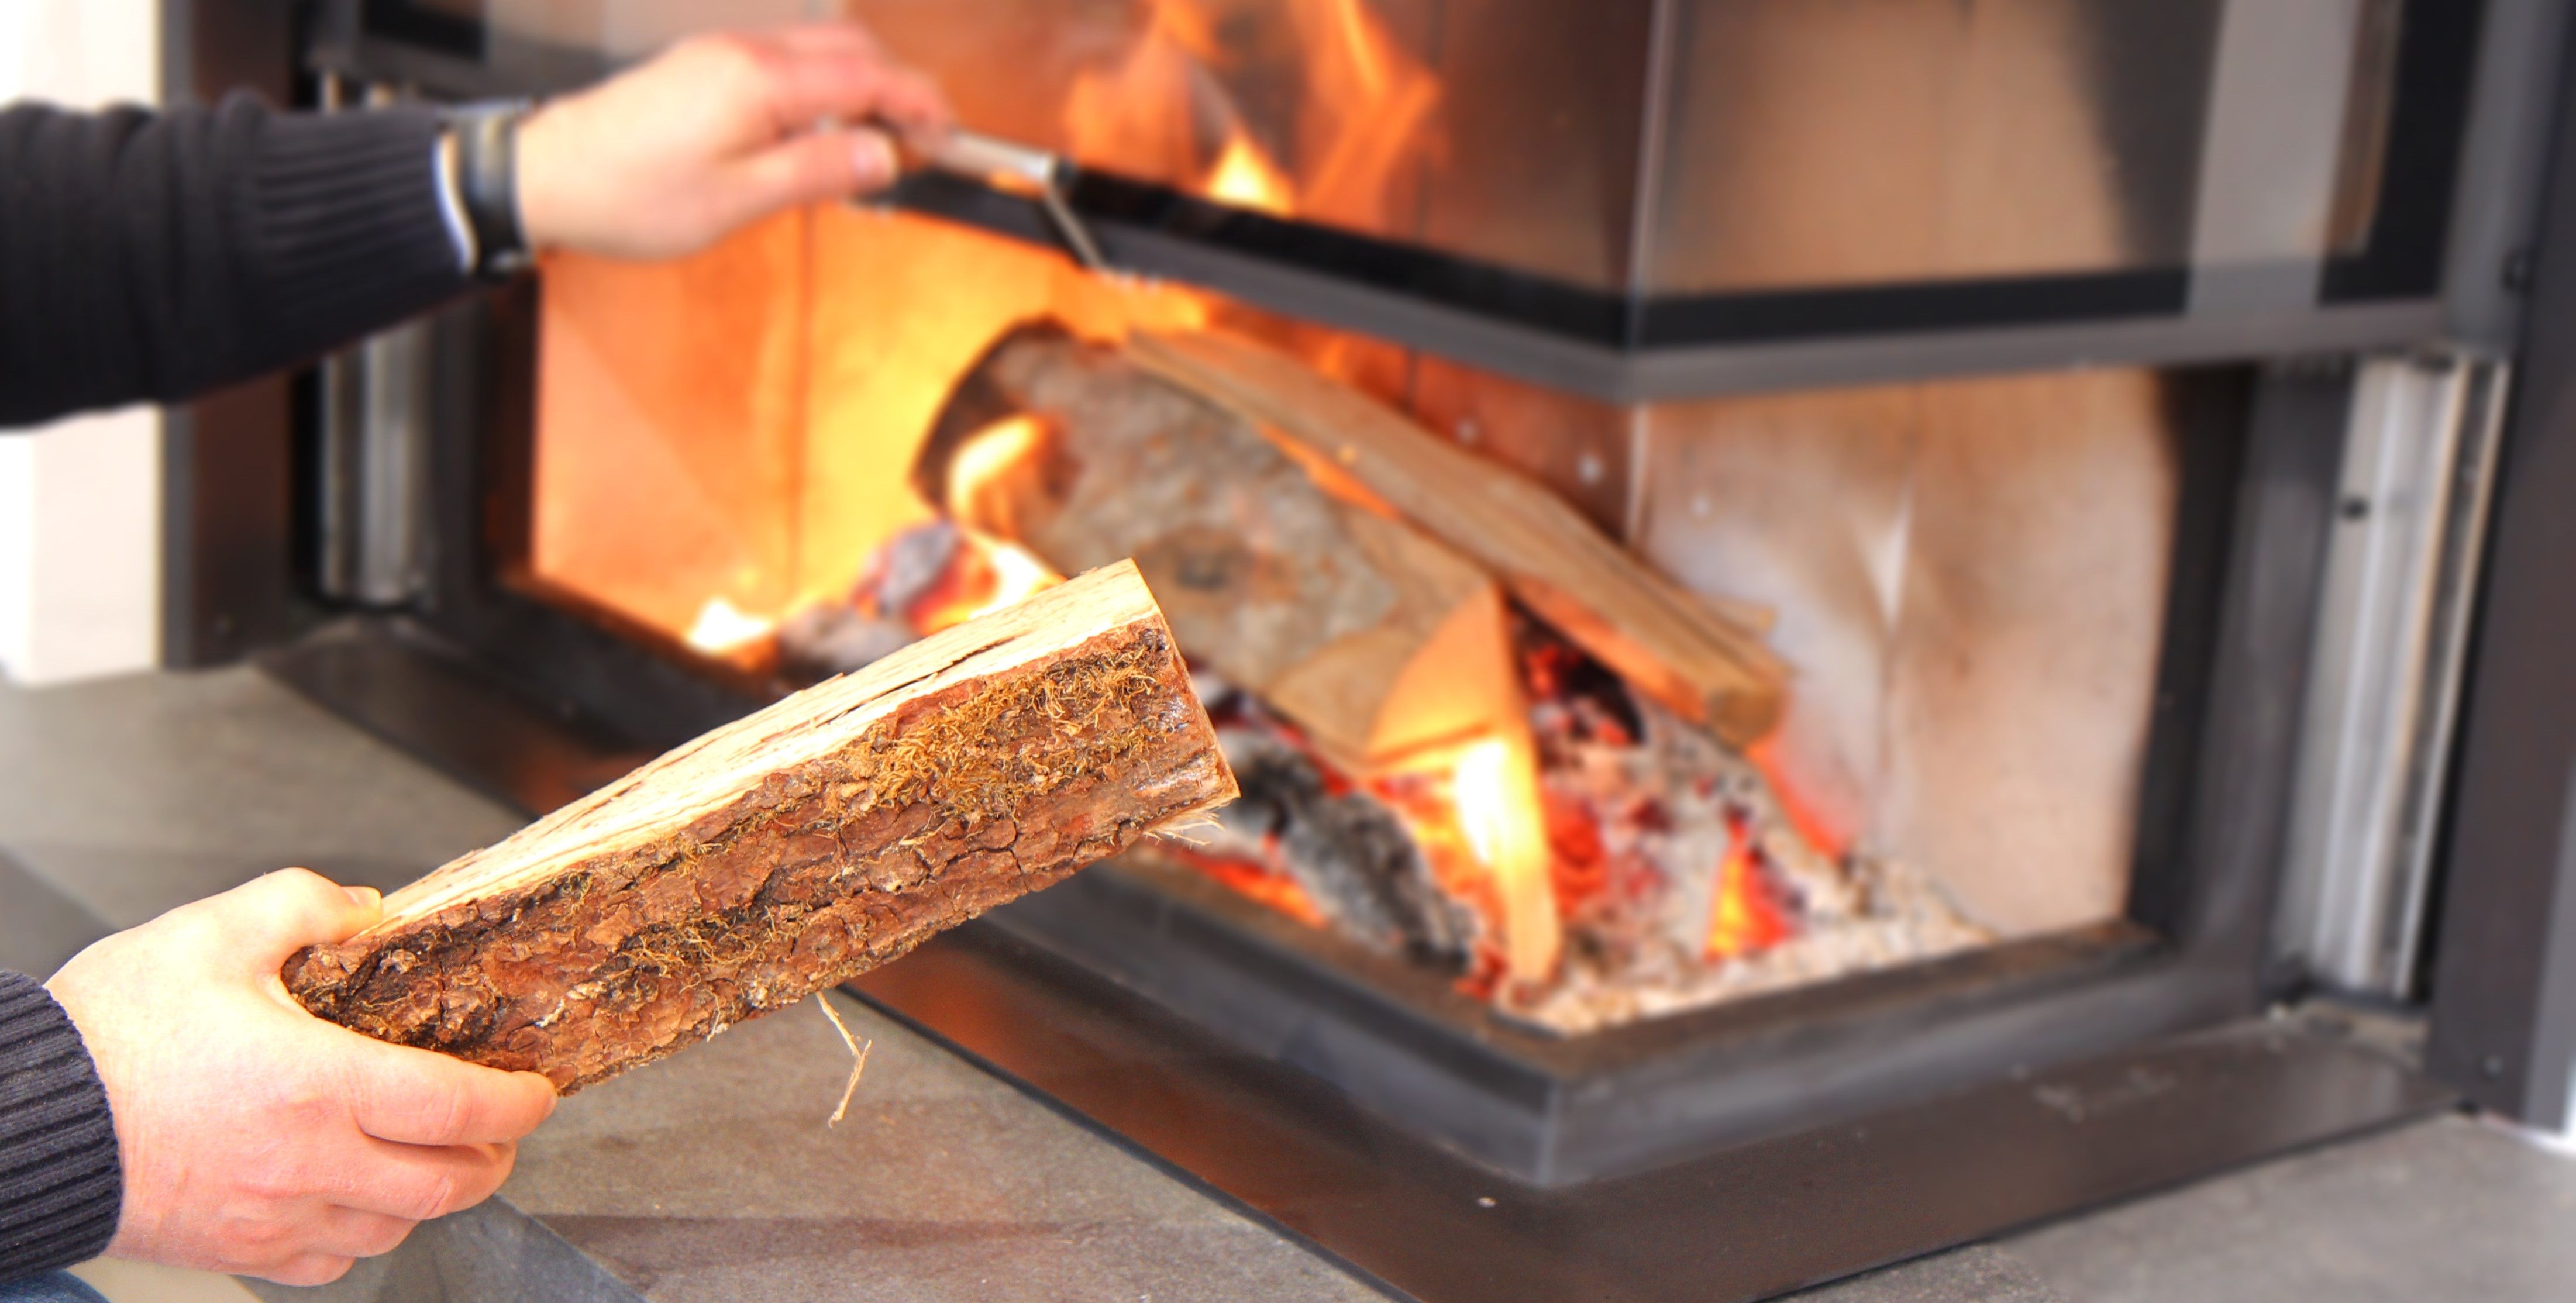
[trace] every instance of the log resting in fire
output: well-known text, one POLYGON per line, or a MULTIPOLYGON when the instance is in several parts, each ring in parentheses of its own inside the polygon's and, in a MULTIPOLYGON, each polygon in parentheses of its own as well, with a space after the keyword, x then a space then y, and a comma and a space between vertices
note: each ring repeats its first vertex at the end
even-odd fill
POLYGON ((1488 686, 1510 673, 1500 591, 1483 569, 1417 529, 1332 495, 1253 424, 1203 396, 1144 369, 1119 350, 1081 341, 1049 323, 1021 325, 998 340, 956 386, 913 470, 915 487, 965 525, 1022 546, 1065 573, 1132 555, 1161 598, 1179 642, 1195 662, 1252 692, 1300 727, 1317 748, 1354 771, 1492 727, 1494 713, 1518 710, 1508 690, 1488 686))
POLYGON ((1359 785, 1336 790, 1316 764, 1295 748, 1254 726, 1219 726, 1218 736, 1242 789, 1242 798, 1217 813, 1200 847, 1203 853, 1254 863, 1273 863, 1293 881, 1328 923, 1364 945, 1455 975, 1469 966, 1478 929, 1473 912, 1443 892, 1426 857, 1396 812, 1359 785))
POLYGON ((380 1039, 437 1050, 498 1068, 541 1072, 567 1093, 668 1054, 904 954, 930 936, 1132 845, 1151 830, 1230 800, 1236 787, 1153 599, 1133 566, 1117 565, 918 643, 860 672, 810 689, 686 745, 493 847, 459 859, 387 898, 383 922, 348 942, 299 952, 282 973, 289 991, 313 1013, 380 1039))
POLYGON ((1139 363, 1292 442, 1321 476, 1356 484, 1389 509, 1492 571, 1522 603, 1652 698, 1739 748, 1768 733, 1781 712, 1786 668, 1744 621, 1680 588, 1628 553, 1552 492, 1496 463, 1457 448, 1389 408, 1285 355, 1228 336, 1201 334, 1135 336, 1128 351, 1139 363))

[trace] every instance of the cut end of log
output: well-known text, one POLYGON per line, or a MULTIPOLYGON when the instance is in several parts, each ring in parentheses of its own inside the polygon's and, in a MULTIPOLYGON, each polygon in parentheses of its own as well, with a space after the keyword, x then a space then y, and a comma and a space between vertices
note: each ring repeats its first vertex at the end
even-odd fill
POLYGON ((567 1093, 664 1056, 898 957, 932 935, 1128 847, 1155 829, 1232 800, 1236 789, 1162 617, 1134 566, 1121 563, 921 642, 862 671, 818 686, 688 744, 490 849, 464 857, 387 898, 384 922, 348 942, 301 951, 282 972, 289 991, 314 1014, 379 1039, 444 1052, 504 1070, 541 1072, 567 1093))

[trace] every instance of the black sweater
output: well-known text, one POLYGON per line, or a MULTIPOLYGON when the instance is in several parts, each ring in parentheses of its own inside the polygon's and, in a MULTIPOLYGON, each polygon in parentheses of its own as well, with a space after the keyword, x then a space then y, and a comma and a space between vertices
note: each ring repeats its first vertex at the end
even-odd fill
POLYGON ((107 1098, 79 1035, 66 1014, 34 979, 0 972, 0 1282, 96 1257, 114 1234, 120 1210, 121 1168, 107 1098))
MULTIPOLYGON (((28 106, 0 113, 0 428, 141 400, 175 400, 305 359, 423 310, 468 286, 441 205, 434 164, 438 123, 424 111, 396 111, 317 117, 272 113, 243 97, 216 108, 81 115, 28 106)), ((38 983, 0 972, 0 1283, 96 1256, 113 1236, 121 1205, 121 1175, 109 1104, 76 1028, 38 983)))
POLYGON ((27 106, 0 113, 0 428, 139 400, 174 401, 303 360, 432 306, 468 285, 441 206, 434 160, 439 124, 425 109, 322 116, 273 113, 238 95, 214 110, 188 108, 157 115, 129 108, 90 116, 27 106))

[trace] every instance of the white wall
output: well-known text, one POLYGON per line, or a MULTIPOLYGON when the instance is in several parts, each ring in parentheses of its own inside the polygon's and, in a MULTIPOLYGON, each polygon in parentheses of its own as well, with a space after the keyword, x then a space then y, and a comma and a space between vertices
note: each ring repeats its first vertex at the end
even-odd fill
MULTIPOLYGON (((157 409, 142 407, 68 420, 37 432, 0 435, 0 672, 21 683, 43 683, 133 671, 158 663, 160 640, 161 419, 157 409)), ((156 0, 0 0, 0 100, 35 98, 77 107, 157 100, 159 32, 156 0)))

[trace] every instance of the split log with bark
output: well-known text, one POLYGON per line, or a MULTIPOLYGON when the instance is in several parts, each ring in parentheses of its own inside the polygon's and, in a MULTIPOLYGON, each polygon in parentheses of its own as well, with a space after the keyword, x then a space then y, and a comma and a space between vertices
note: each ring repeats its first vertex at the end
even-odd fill
POLYGON ((1416 527, 1333 494, 1252 422, 1194 390, 1146 370, 1121 350, 1082 341, 1045 322, 1018 327, 998 340, 957 385, 914 466, 915 487, 965 525, 1023 546, 1066 572, 1132 555, 1162 600, 1180 644, 1194 660, 1295 722, 1319 751, 1353 773, 1487 730, 1519 710, 1500 590, 1486 570, 1416 527))
POLYGON ((1628 552, 1546 487, 1439 438, 1401 414, 1285 355, 1227 335, 1138 334, 1127 350, 1139 363, 1281 437, 1327 482, 1355 486, 1385 508, 1487 568, 1526 606, 1646 694, 1740 748, 1771 730, 1782 709, 1787 670, 1746 617, 1683 589, 1628 552))
POLYGON ((541 1072, 567 1093, 673 1052, 900 956, 932 935, 1132 845, 1151 830, 1231 800, 1236 788, 1154 600, 1133 566, 1117 565, 918 643, 860 672, 822 684, 688 744, 495 846, 459 859, 387 898, 382 923, 348 942, 303 950, 283 970, 287 989, 313 1013, 382 1040, 437 1050, 498 1068, 541 1072))

